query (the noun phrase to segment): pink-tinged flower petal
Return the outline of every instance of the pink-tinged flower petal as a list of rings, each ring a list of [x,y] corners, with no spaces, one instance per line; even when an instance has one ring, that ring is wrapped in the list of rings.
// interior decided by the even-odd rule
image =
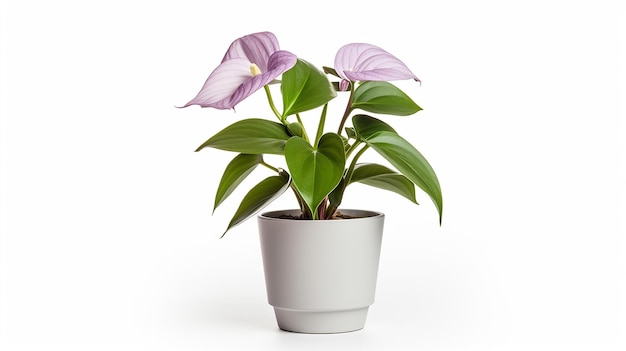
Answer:
[[[294,66],[297,60],[296,56],[286,51],[280,51],[277,39],[271,32],[259,32],[236,39],[229,47],[221,63],[211,74],[196,97],[182,107],[197,105],[219,109],[230,109],[247,97]]]
[[[293,54],[287,51],[277,51],[270,56],[267,65],[267,71],[253,77],[243,82],[232,95],[227,108],[231,108],[249,96],[257,90],[270,83],[279,76],[293,67],[297,61],[297,57]]]
[[[230,109],[259,89],[272,81],[295,65],[297,58],[294,54],[286,51],[277,51],[271,55],[265,65],[269,70],[253,77],[250,70],[251,62],[243,58],[238,58],[230,59],[222,63],[208,78],[200,91],[195,98],[183,106],[198,105],[205,107],[212,107],[218,109]]]
[[[275,52],[279,50],[279,45],[277,40],[273,33],[269,32],[260,32],[258,33],[250,34],[235,40],[230,46],[223,59],[222,62],[235,58],[246,58],[249,62],[254,63],[264,72],[268,71],[267,64],[270,56]]]
[[[386,51],[374,45],[362,43],[352,43],[341,47],[336,54],[334,68],[341,78],[351,81],[387,81],[409,79],[420,80],[409,69],[404,63]]]
[[[209,76],[197,96],[182,107],[186,107],[192,105],[199,105],[203,107],[211,107],[219,109],[227,109],[232,108],[229,103],[231,97],[244,82],[252,77],[250,70],[250,61],[241,58],[226,61],[217,67]]]

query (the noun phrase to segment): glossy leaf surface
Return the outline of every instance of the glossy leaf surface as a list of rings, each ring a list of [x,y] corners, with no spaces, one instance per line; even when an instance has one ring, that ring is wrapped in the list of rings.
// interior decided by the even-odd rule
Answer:
[[[298,122],[292,122],[287,125],[287,127],[291,135],[294,136],[303,137],[304,133],[304,129],[302,125]]]
[[[394,131],[390,131],[390,127],[383,122],[375,118],[364,115],[358,115],[353,118],[353,123],[359,137],[388,161],[401,173],[424,191],[432,200],[436,207],[439,214],[439,218],[441,223],[443,206],[442,195],[440,185],[437,177],[432,167],[420,152],[412,145]],[[359,126],[367,126],[362,130]]]
[[[235,214],[231,220],[224,234],[235,226],[243,222],[257,213],[274,200],[284,193],[289,188],[290,182],[289,176],[283,172],[283,174],[269,177],[263,180],[251,189],[245,196]]]
[[[396,133],[395,129],[383,122],[377,119],[370,116],[364,115],[355,115],[352,119],[354,129],[360,137],[361,139],[365,140],[370,136],[376,133],[383,131],[387,131],[391,132]]]
[[[215,198],[214,207],[214,211],[258,165],[263,159],[261,155],[243,154],[239,154],[228,164],[221,178]]]
[[[285,126],[279,123],[261,119],[245,119],[237,122],[225,128],[206,141],[195,151],[198,151],[206,147],[210,147],[223,150],[249,154],[283,154],[286,141],[291,137]]]
[[[345,165],[344,143],[338,135],[333,133],[327,133],[321,137],[317,149],[314,149],[311,145],[301,138],[297,137],[290,138],[285,147],[285,156],[287,164],[295,185],[313,214],[316,215],[317,207],[321,202],[338,184],[343,174]]]
[[[376,113],[403,116],[411,115],[421,110],[421,108],[406,94],[394,85],[384,81],[368,81],[358,86],[354,93],[352,107],[366,111]]]
[[[281,90],[283,98],[283,117],[284,117],[316,108],[325,104],[336,96],[335,90],[325,74],[312,65],[304,60],[298,59],[296,65],[288,71],[283,73],[282,80]]]
[[[357,164],[353,172],[350,182],[358,182],[382,189],[394,192],[406,198],[412,202],[417,204],[415,197],[415,188],[413,183],[406,177],[382,165],[381,164]]]

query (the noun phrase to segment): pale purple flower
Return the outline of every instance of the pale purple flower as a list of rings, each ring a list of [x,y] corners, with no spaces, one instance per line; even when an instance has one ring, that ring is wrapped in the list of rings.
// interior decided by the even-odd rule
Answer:
[[[345,45],[339,49],[336,55],[334,66],[335,70],[342,79],[340,83],[341,90],[346,90],[350,81],[386,81],[412,79],[419,82],[419,80],[404,63],[386,51],[374,45],[363,43],[354,43]]]
[[[248,35],[235,40],[230,46],[221,63],[209,76],[197,96],[183,106],[198,105],[204,107],[212,107],[218,109],[230,109],[259,89],[272,81],[295,65],[298,57],[287,51],[279,50],[279,45],[275,36],[269,32],[261,32]]]

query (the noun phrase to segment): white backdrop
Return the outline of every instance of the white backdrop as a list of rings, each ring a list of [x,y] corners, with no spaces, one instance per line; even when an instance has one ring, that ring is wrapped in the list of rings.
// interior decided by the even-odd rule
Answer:
[[[94,2],[60,1],[0,1],[1,214],[0,350],[625,350],[626,342],[625,145],[625,107],[626,17],[612,1],[439,2],[369,1],[314,1],[309,3],[258,1]],[[231,200],[211,216],[213,196],[222,169],[233,155],[215,150],[193,153],[195,148],[222,127],[244,117],[271,117],[260,92],[231,112],[197,108],[175,109],[193,97],[234,38],[264,29],[276,33],[282,47],[319,66],[332,64],[336,50],[345,43],[358,41],[379,45],[403,60],[422,79],[422,85],[402,81],[402,87],[425,109],[415,116],[389,121],[430,160],[440,178],[444,195],[444,222],[439,228],[433,204],[420,194],[418,207],[395,195],[356,186],[348,192],[345,206],[380,210],[387,214],[376,301],[363,331],[337,335],[299,335],[279,331],[266,298],[255,221],[248,221],[218,240],[238,201]],[[270,208],[294,207],[293,199],[287,195]]]

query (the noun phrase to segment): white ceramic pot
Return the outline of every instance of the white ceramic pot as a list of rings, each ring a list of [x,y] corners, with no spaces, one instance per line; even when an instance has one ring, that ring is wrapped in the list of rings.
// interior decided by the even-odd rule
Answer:
[[[383,229],[384,215],[377,212],[357,210],[341,210],[341,213],[359,218],[328,220],[299,220],[277,218],[282,214],[299,215],[299,210],[265,212],[258,216],[258,221],[268,300],[269,304],[273,306],[279,328],[289,331],[307,333],[338,333],[358,330],[364,327],[369,307],[374,301]]]

